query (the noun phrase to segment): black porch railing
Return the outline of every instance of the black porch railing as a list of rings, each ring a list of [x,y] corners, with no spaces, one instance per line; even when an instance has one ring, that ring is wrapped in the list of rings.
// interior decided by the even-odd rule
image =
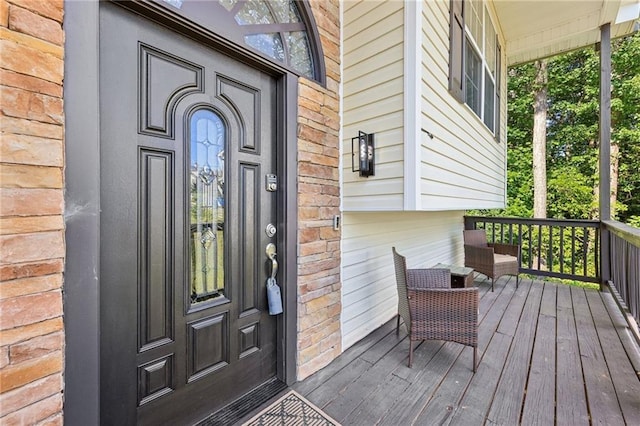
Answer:
[[[640,322],[640,229],[634,228],[615,221],[602,221],[603,229],[609,236],[609,255],[610,276],[607,281],[623,313],[627,316],[631,316],[635,321],[635,326],[629,321],[640,343],[640,333],[637,326]]]
[[[490,242],[514,244],[519,244],[521,249],[520,272],[527,273],[534,275],[596,283],[600,283],[600,221],[590,221],[496,217],[465,216],[465,229],[485,229]]]
[[[520,272],[535,275],[602,284],[607,284],[640,343],[640,332],[637,327],[640,322],[640,230],[615,221],[539,219],[531,219],[504,217],[465,216],[464,221],[465,229],[484,229],[490,242],[519,244],[521,248]]]

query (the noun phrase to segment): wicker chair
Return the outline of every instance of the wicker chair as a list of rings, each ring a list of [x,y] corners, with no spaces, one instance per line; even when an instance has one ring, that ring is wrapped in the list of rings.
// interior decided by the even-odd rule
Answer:
[[[494,281],[503,275],[507,274],[516,276],[516,287],[518,287],[519,281],[519,270],[520,246],[516,245],[497,243],[487,243],[486,232],[483,230],[464,230],[464,240],[465,266],[473,269],[491,278],[491,290],[494,291]]]
[[[406,269],[406,257],[397,253],[393,246],[394,261],[399,300],[398,305],[397,334],[401,316],[408,331],[410,342],[408,367],[412,367],[414,342],[425,340],[441,340],[454,342],[473,347],[473,371],[476,372],[476,367],[478,332],[478,288],[470,288],[450,289],[450,271],[446,269]]]

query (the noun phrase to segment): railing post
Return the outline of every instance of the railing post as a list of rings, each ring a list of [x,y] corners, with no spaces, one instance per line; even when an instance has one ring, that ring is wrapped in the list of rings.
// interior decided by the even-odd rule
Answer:
[[[467,230],[471,230],[475,229],[474,222],[474,221],[471,217],[467,216],[464,216],[464,229]]]
[[[611,280],[611,258],[610,237],[610,233],[607,227],[603,221],[600,221],[600,291],[604,291],[607,284],[607,282]]]
[[[601,265],[600,289],[603,290],[610,277],[610,257],[609,252],[610,248],[609,235],[607,228],[601,222],[611,219],[611,195],[610,174],[611,160],[610,156],[611,118],[611,34],[610,23],[601,26],[600,58],[600,71],[599,134],[600,138],[599,151],[599,216],[601,223],[600,229],[601,233],[600,255]]]

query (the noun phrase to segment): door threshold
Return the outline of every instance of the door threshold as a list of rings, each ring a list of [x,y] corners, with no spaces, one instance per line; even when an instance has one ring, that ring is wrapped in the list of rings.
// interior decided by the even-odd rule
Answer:
[[[220,426],[233,425],[246,416],[251,412],[262,405],[283,390],[287,388],[287,385],[276,377],[274,377],[238,399],[212,414],[203,420],[196,424],[196,426]]]

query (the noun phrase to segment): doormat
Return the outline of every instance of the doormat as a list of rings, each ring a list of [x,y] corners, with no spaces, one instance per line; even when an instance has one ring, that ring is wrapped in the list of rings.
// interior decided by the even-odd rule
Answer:
[[[255,426],[288,425],[313,426],[341,426],[334,420],[317,407],[296,392],[291,390],[247,422],[242,426]]]

